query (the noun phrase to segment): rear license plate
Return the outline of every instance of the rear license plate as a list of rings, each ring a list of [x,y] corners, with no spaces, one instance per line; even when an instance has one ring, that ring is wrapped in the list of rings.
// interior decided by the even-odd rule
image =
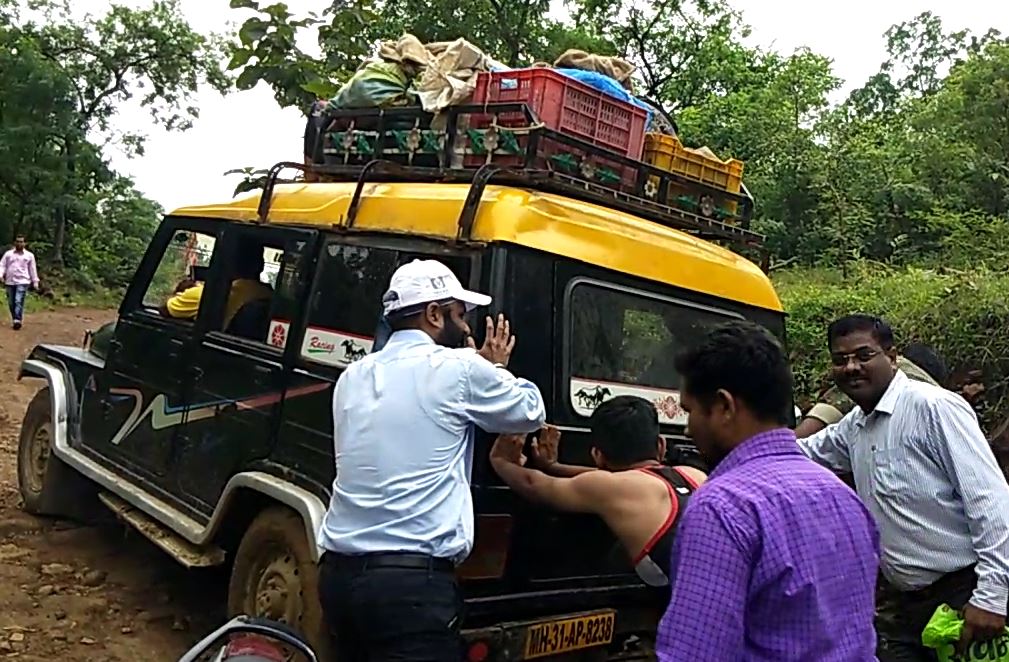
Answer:
[[[615,612],[611,611],[579,617],[536,624],[527,628],[524,659],[532,659],[597,646],[608,644],[612,641],[614,632]]]

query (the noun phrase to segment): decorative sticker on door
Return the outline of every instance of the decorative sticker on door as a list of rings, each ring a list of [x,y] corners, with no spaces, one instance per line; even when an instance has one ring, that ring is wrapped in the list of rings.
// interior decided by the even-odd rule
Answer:
[[[301,354],[305,359],[319,363],[340,367],[345,367],[370,353],[373,343],[371,338],[336,331],[324,328],[309,326],[306,331],[301,350]]]
[[[679,391],[584,379],[573,377],[569,382],[571,405],[580,416],[589,417],[600,404],[614,397],[625,395],[637,396],[651,401],[657,409],[660,423],[685,426],[687,422],[687,415],[680,404]]]
[[[268,337],[268,342],[270,346],[282,349],[286,347],[287,340],[289,335],[290,325],[288,321],[277,319],[272,319],[270,325]]]

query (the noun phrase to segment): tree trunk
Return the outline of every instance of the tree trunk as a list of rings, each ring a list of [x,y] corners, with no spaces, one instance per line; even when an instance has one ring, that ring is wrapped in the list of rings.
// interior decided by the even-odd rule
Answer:
[[[55,268],[61,269],[65,266],[64,253],[67,220],[66,215],[66,202],[74,192],[74,183],[76,151],[74,142],[70,140],[66,144],[65,155],[66,170],[62,190],[62,194],[56,204],[54,212],[55,228],[52,249],[52,261]]]
[[[61,269],[65,266],[63,251],[66,233],[66,212],[64,199],[61,198],[56,204],[55,215],[55,229],[52,248],[52,255],[51,257],[54,267]]]

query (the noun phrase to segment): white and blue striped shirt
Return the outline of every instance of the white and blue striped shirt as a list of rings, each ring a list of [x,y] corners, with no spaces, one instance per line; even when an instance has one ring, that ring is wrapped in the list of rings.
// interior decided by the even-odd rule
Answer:
[[[857,491],[874,517],[881,535],[883,577],[900,590],[913,590],[930,585],[943,575],[977,563],[978,585],[970,601],[976,606],[1005,616],[1009,594],[1009,487],[968,403],[958,395],[930,384],[911,380],[899,370],[881,400],[868,416],[857,406],[838,423],[798,442],[809,457],[835,470],[853,473]]]
[[[343,554],[390,552],[421,553],[460,562],[470,553],[474,540],[474,516],[470,482],[473,454],[474,425],[493,433],[528,433],[539,429],[545,418],[544,401],[536,385],[494,366],[471,349],[452,349],[439,346],[423,331],[409,330],[394,333],[384,348],[350,365],[338,380],[333,401],[336,471],[331,502],[318,536],[319,547]]]

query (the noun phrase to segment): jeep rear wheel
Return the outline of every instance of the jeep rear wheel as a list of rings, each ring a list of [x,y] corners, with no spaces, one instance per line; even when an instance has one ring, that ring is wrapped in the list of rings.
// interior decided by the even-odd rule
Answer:
[[[21,427],[17,463],[18,486],[25,511],[37,515],[59,516],[85,520],[91,517],[97,491],[96,486],[67,465],[52,453],[53,436],[50,395],[49,388],[44,388],[37,393],[28,406]]]
[[[284,623],[302,633],[322,660],[329,659],[329,636],[318,595],[318,569],[311,553],[312,541],[308,540],[304,523],[299,515],[287,508],[277,506],[266,509],[257,516],[246,531],[236,552],[229,585],[228,607],[231,616],[243,614],[267,618]]]

